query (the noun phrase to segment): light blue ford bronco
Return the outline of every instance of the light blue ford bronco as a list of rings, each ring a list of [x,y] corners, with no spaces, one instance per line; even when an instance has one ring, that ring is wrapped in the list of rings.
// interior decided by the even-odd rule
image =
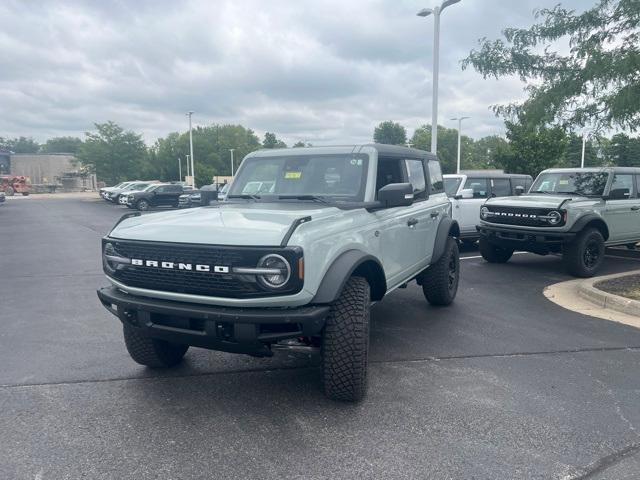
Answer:
[[[387,145],[364,145],[256,151],[245,158],[224,202],[200,208],[142,215],[138,213],[126,215],[102,241],[104,270],[111,285],[97,291],[102,304],[122,321],[127,349],[134,360],[149,367],[169,367],[179,363],[190,346],[269,357],[275,348],[320,349],[324,392],[332,399],[355,401],[365,396],[367,381],[370,306],[414,279],[421,286],[429,303],[446,306],[454,300],[459,282],[458,225],[451,217],[451,207],[444,190],[440,166],[434,155],[419,150]]]

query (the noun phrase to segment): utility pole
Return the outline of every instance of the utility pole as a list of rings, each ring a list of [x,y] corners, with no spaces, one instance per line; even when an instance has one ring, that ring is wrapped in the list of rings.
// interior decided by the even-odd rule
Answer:
[[[232,148],[228,150],[230,151],[231,170],[231,175],[233,178],[234,174],[234,150],[236,150]]]
[[[183,182],[182,181],[182,177],[181,164],[181,157],[178,157],[179,167],[179,181]]]
[[[453,118],[450,120],[457,120],[458,122],[458,128],[457,151],[457,166],[456,173],[458,174],[460,173],[461,165],[461,133],[462,121],[471,117],[464,116],[463,117]]]
[[[190,170],[190,165],[189,158],[190,160],[190,155],[187,154],[186,156],[187,172],[187,177],[189,177],[191,175]]]
[[[587,136],[588,136],[587,132],[583,132],[582,145],[581,163],[581,167],[583,170],[585,163],[585,156],[586,144]]]
[[[441,5],[432,9],[428,8],[423,9],[416,14],[422,17],[426,17],[432,14],[434,15],[434,38],[433,61],[433,72],[432,111],[432,125],[431,148],[431,153],[437,154],[437,135],[438,113],[438,89],[439,67],[439,48],[440,26],[440,15],[444,9],[451,5],[459,2],[461,0],[444,0]]]
[[[192,117],[193,111],[189,111],[186,115],[188,116],[189,120],[189,129],[190,151],[191,172],[192,182],[192,187],[195,188],[195,181],[194,158],[193,151],[192,128]]]

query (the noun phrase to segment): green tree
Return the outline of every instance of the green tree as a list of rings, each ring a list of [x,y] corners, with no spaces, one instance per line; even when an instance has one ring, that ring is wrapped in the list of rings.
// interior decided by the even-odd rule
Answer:
[[[7,138],[7,139],[0,137],[0,149],[11,151],[15,153],[36,153],[40,150],[40,146],[33,138],[29,137],[20,136],[20,137],[11,139]]]
[[[376,143],[382,144],[401,145],[405,145],[407,141],[407,133],[405,127],[404,127],[398,123],[391,121],[383,121],[374,130],[373,138]]]
[[[312,147],[312,144],[307,142],[301,141],[299,141],[292,145],[292,148],[299,148]]]
[[[86,138],[78,153],[78,159],[83,165],[92,169],[100,180],[113,184],[126,180],[132,180],[139,176],[147,156],[146,146],[140,135],[131,131],[127,131],[113,122],[101,123],[94,124],[96,132],[85,132]]]
[[[457,162],[457,140],[458,134],[457,130],[438,125],[438,146],[437,155],[442,167],[444,173],[455,173]],[[429,151],[431,142],[431,126],[427,124],[416,129],[411,139],[411,144],[416,148]],[[469,137],[463,135],[461,139],[461,165],[462,169],[466,169],[473,168],[472,162],[473,148],[473,140]]]
[[[263,148],[271,149],[278,148],[287,148],[287,144],[278,139],[275,134],[270,132],[265,132],[264,139],[262,143]]]
[[[515,114],[526,117],[526,122],[538,126],[551,123],[567,128],[588,125],[601,129],[616,127],[635,131],[640,125],[640,2],[636,0],[599,0],[593,7],[580,14],[559,5],[551,9],[540,9],[536,14],[537,23],[528,28],[508,28],[503,31],[505,40],[480,40],[480,48],[472,51],[463,62],[463,68],[472,66],[485,77],[519,76],[523,81],[530,82],[527,88],[529,96],[525,103],[497,106],[496,112],[512,119]],[[568,40],[569,52],[565,55],[558,52],[552,45],[560,40]]]
[[[497,163],[496,158],[501,158],[506,155],[511,151],[510,146],[506,139],[497,135],[492,135],[474,141],[471,145],[471,157],[467,164],[463,164],[464,169],[474,169],[481,170],[502,168]]]
[[[621,166],[640,167],[640,138],[633,138],[623,133],[620,133],[613,136],[609,142],[605,150],[605,156],[608,162],[609,163],[616,166]]]
[[[64,136],[62,137],[55,137],[47,140],[41,147],[41,151],[44,153],[64,153],[77,154],[83,142],[80,138],[68,136]]]

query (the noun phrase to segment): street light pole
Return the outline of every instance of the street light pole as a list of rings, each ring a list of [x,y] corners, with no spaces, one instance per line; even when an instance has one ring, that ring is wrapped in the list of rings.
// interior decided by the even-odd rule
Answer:
[[[188,153],[186,156],[187,171],[187,175],[185,176],[189,177],[190,175],[190,164],[189,160],[190,156]]]
[[[179,181],[182,181],[181,164],[181,157],[178,157],[179,167]]]
[[[462,121],[469,118],[471,118],[467,116],[462,116],[464,117],[453,118],[450,120],[457,120],[458,122],[458,133],[457,156],[457,166],[456,173],[458,174],[460,173],[461,165],[461,133]]]
[[[233,178],[234,174],[234,160],[233,153],[235,149],[231,148],[233,149],[229,149],[230,153],[231,169],[231,175]]]
[[[588,134],[587,136],[587,132],[583,132],[581,161],[581,166],[582,170],[584,168],[585,160],[586,141]]]
[[[192,128],[192,118],[193,110],[186,113],[189,119],[189,129],[190,151],[191,172],[192,180],[192,187],[195,188],[195,182],[194,159],[193,151]]]
[[[432,110],[432,124],[431,147],[431,153],[437,154],[437,134],[438,112],[438,89],[439,67],[439,48],[440,26],[440,15],[444,9],[451,5],[459,2],[461,0],[446,0],[440,5],[432,9],[428,8],[423,9],[416,14],[422,17],[426,17],[432,14],[434,15],[434,36],[433,59],[433,72]]]

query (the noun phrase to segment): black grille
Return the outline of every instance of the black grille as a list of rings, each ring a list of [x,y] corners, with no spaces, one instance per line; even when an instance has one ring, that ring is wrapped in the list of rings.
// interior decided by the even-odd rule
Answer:
[[[540,217],[546,217],[553,209],[510,207],[492,206],[486,205],[490,213],[486,216],[485,221],[492,223],[539,227],[545,226],[547,227],[551,226],[548,222]],[[563,222],[558,223],[552,226],[561,226]]]
[[[115,247],[115,255],[131,259],[150,261],[192,264],[192,270],[182,270],[147,266],[123,265],[114,270],[105,265],[105,272],[110,276],[128,286],[147,289],[189,294],[234,298],[246,298],[290,294],[298,292],[302,286],[302,281],[298,279],[297,264],[301,254],[300,249],[286,248],[233,247],[147,242],[135,242],[104,239]],[[292,269],[291,278],[287,285],[275,291],[266,289],[250,277],[236,275],[230,272],[235,267],[255,267],[261,258],[270,253],[277,253],[288,260]],[[230,273],[220,273],[195,271],[195,265],[205,265],[227,267]]]

